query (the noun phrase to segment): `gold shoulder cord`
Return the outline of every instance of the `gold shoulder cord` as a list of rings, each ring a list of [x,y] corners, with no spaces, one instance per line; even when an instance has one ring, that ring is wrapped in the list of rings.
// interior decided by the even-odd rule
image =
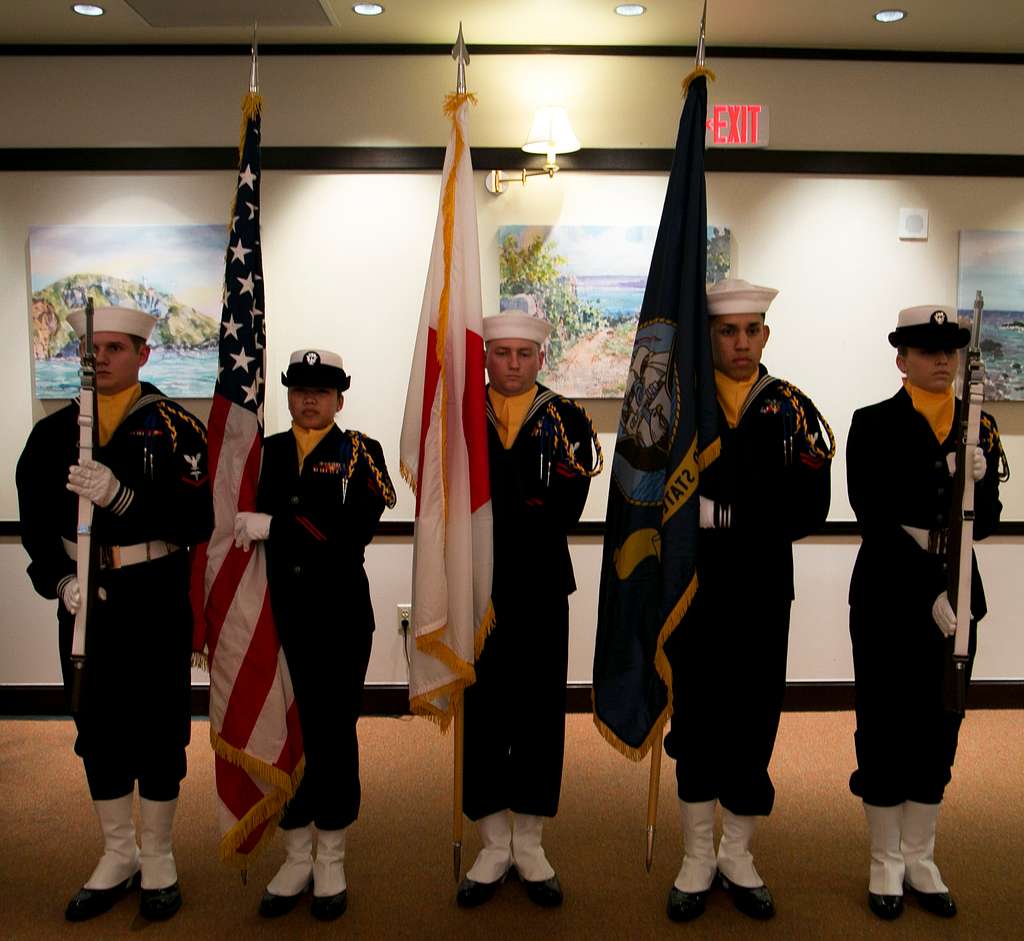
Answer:
[[[1003,483],[1010,478],[1010,471],[1005,452],[1002,446],[1000,433],[993,423],[989,415],[982,413],[981,418],[981,426],[988,431],[985,450],[989,453],[996,451],[998,456],[998,480]]]
[[[390,480],[378,469],[371,455],[363,442],[362,436],[357,432],[349,432],[352,443],[352,453],[346,475],[351,478],[358,457],[361,453],[384,498],[385,504],[388,508],[392,508],[396,505],[397,499],[396,494]]]
[[[577,461],[560,415],[554,404],[550,402],[547,407],[547,412],[555,425],[554,446],[556,450],[561,449],[570,468],[580,475],[592,478],[598,476],[603,468],[603,454],[599,440],[589,416],[583,408],[576,403],[572,403],[583,415],[588,425],[597,456],[597,461],[595,466],[592,470],[588,470]]]
[[[827,452],[810,436],[807,424],[806,415],[796,388],[787,382],[780,381],[780,389],[782,393],[790,402],[795,412],[797,425],[796,431],[802,434],[811,453],[826,460],[830,460],[834,457],[836,449],[835,439],[832,430],[827,421],[808,398],[809,403],[816,414],[828,437],[831,446]]]
[[[164,399],[157,403],[158,412],[169,432],[171,438],[172,450],[176,450],[177,444],[177,429],[171,416],[182,420],[192,427],[205,445],[207,441],[205,430],[201,424],[188,413],[181,409],[168,404],[168,400]]]

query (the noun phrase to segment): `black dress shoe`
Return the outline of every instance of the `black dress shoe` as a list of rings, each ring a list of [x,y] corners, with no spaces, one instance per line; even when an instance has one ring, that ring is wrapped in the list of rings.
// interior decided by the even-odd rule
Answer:
[[[711,888],[698,892],[685,892],[673,886],[670,890],[667,907],[667,914],[670,919],[676,922],[686,922],[694,920],[704,913],[707,899]]]
[[[720,873],[721,882],[723,886],[731,896],[735,907],[741,912],[749,917],[761,920],[772,918],[776,912],[771,894],[766,885],[750,888],[736,885]]]
[[[182,904],[182,895],[177,881],[170,886],[158,889],[142,889],[140,901],[140,914],[149,921],[165,921],[172,917],[180,908]]]
[[[106,889],[95,889],[81,888],[69,902],[65,912],[65,919],[72,922],[79,922],[91,919],[110,910],[123,896],[140,884],[140,874],[136,873],[132,877],[113,887]]]
[[[913,887],[909,882],[905,882],[904,886],[916,899],[926,911],[943,918],[953,918],[958,912],[954,901],[948,891],[931,893],[921,891]]]
[[[490,883],[480,883],[465,876],[458,888],[456,899],[457,905],[462,908],[474,908],[490,900],[503,880],[500,879]]]
[[[259,915],[265,918],[276,918],[290,913],[302,898],[312,887],[312,879],[306,887],[296,894],[287,896],[274,894],[268,891],[264,891],[259,907]]]
[[[311,906],[311,913],[313,917],[321,921],[332,921],[343,915],[347,908],[347,889],[334,895],[320,897],[314,896]]]
[[[878,917],[885,920],[894,920],[902,914],[903,908],[903,899],[901,895],[885,895],[868,892],[869,908]]]
[[[542,907],[557,907],[563,903],[563,893],[557,875],[553,876],[547,879],[538,881],[523,880],[526,887],[528,898],[535,904]]]

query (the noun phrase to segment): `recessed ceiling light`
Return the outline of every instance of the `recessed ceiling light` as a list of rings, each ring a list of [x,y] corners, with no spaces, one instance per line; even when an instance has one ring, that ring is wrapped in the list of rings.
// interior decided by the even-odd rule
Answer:
[[[877,11],[874,15],[874,19],[881,23],[890,23],[902,21],[906,16],[906,11],[897,9],[885,9]]]
[[[621,16],[629,17],[640,16],[646,12],[646,7],[640,4],[618,4],[615,8],[614,12]]]
[[[376,3],[355,3],[352,8],[353,12],[362,16],[374,16],[382,14],[385,11],[383,5]]]
[[[91,4],[74,4],[71,9],[77,14],[85,16],[102,16],[105,12],[104,8],[100,6]]]

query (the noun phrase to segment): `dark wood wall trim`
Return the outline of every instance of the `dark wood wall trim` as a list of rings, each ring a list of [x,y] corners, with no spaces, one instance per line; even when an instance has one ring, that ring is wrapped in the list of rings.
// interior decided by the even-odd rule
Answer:
[[[66,717],[68,713],[63,687],[51,685],[0,685],[0,717]],[[798,682],[787,684],[783,707],[788,712],[853,710],[854,691],[852,682]],[[972,682],[968,696],[968,707],[978,709],[1024,709],[1024,681],[992,681]],[[409,714],[407,685],[402,684],[370,685],[364,688],[362,711],[364,715],[398,716]],[[568,684],[567,689],[567,711],[574,713],[588,713],[592,710],[591,684]],[[193,686],[192,691],[192,712],[194,716],[207,716],[209,707],[209,692],[206,686]]]
[[[1024,177],[1024,154],[964,154],[860,151],[732,150],[711,148],[706,151],[705,164],[708,172],[782,173],[873,176]],[[0,148],[0,172],[123,172],[236,170],[238,149],[231,147],[117,148]],[[262,162],[265,170],[360,172],[440,171],[443,165],[444,147],[267,147],[262,148]],[[669,172],[674,152],[670,149],[647,148],[589,148],[559,158],[562,172]],[[541,167],[544,158],[526,155],[517,148],[477,147],[472,148],[473,166],[478,170]]]
[[[904,50],[738,46],[707,46],[707,58],[712,64],[715,59],[757,59],[780,60],[931,63],[950,64],[1023,65],[1024,54],[1007,52]],[[177,57],[250,56],[250,47],[246,44],[210,43],[206,44],[0,44],[0,56],[88,56]],[[474,44],[468,46],[472,55],[572,55],[695,59],[696,47],[688,45],[557,45],[535,44]],[[450,56],[451,44],[381,44],[313,43],[308,44],[260,43],[259,54],[264,56]]]

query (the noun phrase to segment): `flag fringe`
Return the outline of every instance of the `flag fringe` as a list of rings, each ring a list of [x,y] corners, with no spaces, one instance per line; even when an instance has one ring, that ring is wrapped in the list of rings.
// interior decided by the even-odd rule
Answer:
[[[593,714],[594,723],[601,735],[618,751],[631,760],[639,762],[646,756],[655,742],[660,740],[665,726],[673,712],[673,700],[674,696],[671,666],[664,652],[664,645],[674,632],[691,604],[697,589],[697,579],[695,574],[664,622],[656,642],[655,658],[655,667],[667,690],[667,702],[665,707],[656,719],[644,740],[639,746],[631,746],[618,737],[615,732],[599,718],[595,707]],[[592,690],[592,709],[594,694]]]
[[[450,93],[445,96],[443,107],[443,113],[453,121],[456,113],[463,103],[467,101],[476,106],[477,102],[477,98],[475,94],[467,92],[465,93]]]
[[[400,471],[401,475],[413,492],[415,494],[417,490],[417,480],[416,475],[406,462],[402,461],[400,464]]]
[[[260,115],[263,101],[262,96],[254,92],[248,92],[243,99],[242,104],[242,110],[240,136],[238,158],[240,163],[243,155],[245,139],[248,123],[252,119]]]
[[[221,862],[243,870],[247,869],[250,863],[269,843],[277,829],[280,816],[287,798],[275,789],[260,801],[221,838],[219,853]],[[251,850],[244,854],[238,852],[239,848],[257,828],[267,823],[265,830]]]
[[[226,761],[245,770],[248,774],[281,791],[286,799],[293,796],[302,778],[304,769],[304,757],[299,763],[294,771],[289,773],[263,760],[257,758],[224,740],[218,732],[211,727],[210,732],[211,746],[216,754]]]
[[[489,599],[487,610],[481,622],[474,635],[474,657],[477,661],[481,655],[486,640],[495,626],[496,622],[496,618],[493,606],[493,602]]]
[[[209,673],[209,656],[207,650],[201,651],[193,651],[191,657],[191,666],[196,669]]]
[[[688,92],[689,87],[692,82],[699,77],[703,76],[711,81],[715,81],[716,77],[713,71],[703,66],[696,68],[688,75],[684,78],[681,84],[682,94],[684,98]]]
[[[417,695],[410,700],[410,709],[414,714],[427,719],[437,725],[442,734],[448,731],[453,715],[452,698],[469,684],[463,678],[459,677],[445,685],[436,689]],[[440,709],[430,700],[445,696],[449,697],[449,708],[445,710]]]

